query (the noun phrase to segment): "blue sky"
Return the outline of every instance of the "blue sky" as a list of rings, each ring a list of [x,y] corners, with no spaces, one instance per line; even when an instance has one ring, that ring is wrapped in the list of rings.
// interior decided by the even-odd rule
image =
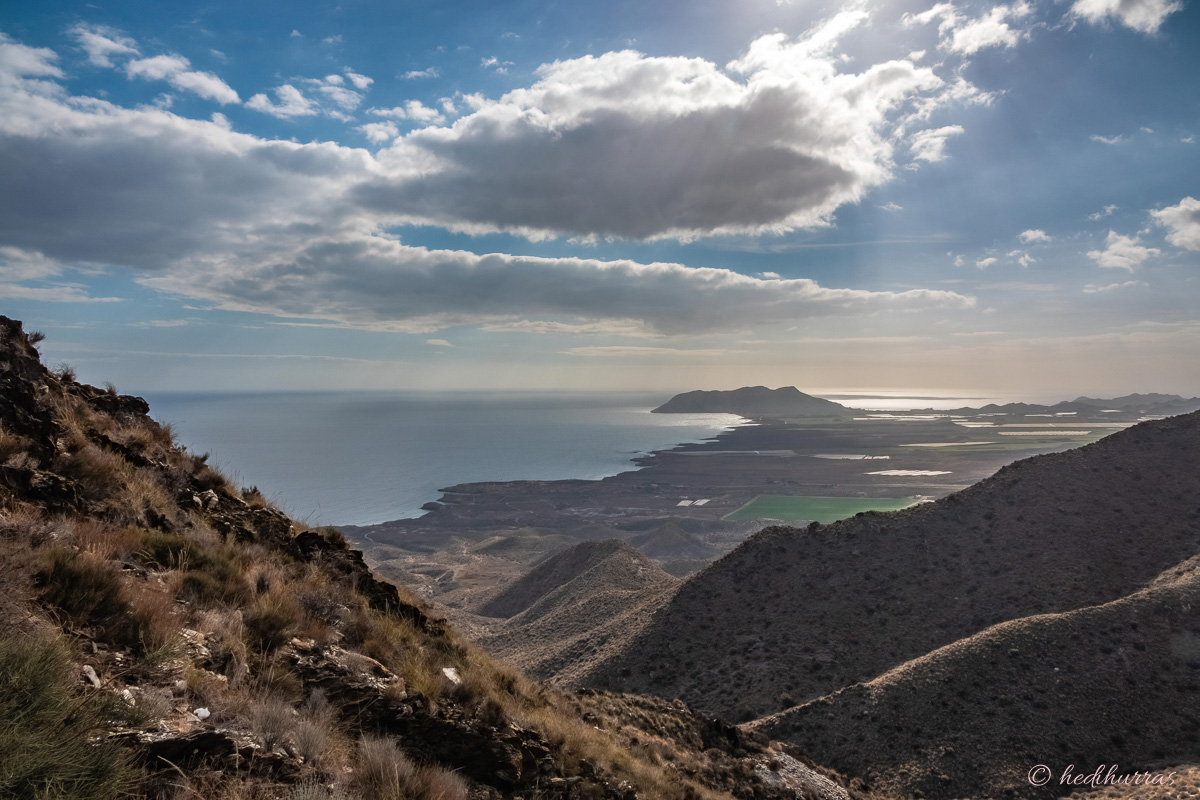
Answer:
[[[124,390],[391,388],[679,389],[794,384],[808,390],[971,390],[1045,398],[1152,391],[1200,394],[1200,69],[1200,10],[1185,0],[970,3],[865,2],[823,6],[800,2],[363,3],[9,3],[0,14],[0,310],[48,333],[47,358],[72,364],[86,381],[113,381]]]

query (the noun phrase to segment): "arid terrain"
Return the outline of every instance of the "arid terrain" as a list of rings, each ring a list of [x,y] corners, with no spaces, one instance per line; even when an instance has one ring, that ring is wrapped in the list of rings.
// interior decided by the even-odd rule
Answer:
[[[1074,450],[1069,433],[1040,434],[1032,445],[1060,451],[1010,463],[972,486],[894,512],[863,512],[832,524],[774,525],[751,534],[723,517],[779,481],[811,508],[822,497],[895,498],[914,484],[875,482],[878,461],[933,464],[966,477],[1012,455],[981,438],[998,431],[927,414],[745,426],[716,441],[660,454],[640,473],[610,483],[577,527],[467,528],[447,547],[437,544],[437,524],[406,557],[461,559],[413,583],[423,592],[442,583],[462,603],[441,619],[441,609],[377,577],[335,529],[310,529],[270,507],[254,488],[237,488],[150,418],[144,400],[77,383],[68,370],[47,371],[19,323],[0,317],[0,795],[32,800],[883,800],[1064,796],[1091,778],[1105,798],[1194,797],[1200,767],[1200,412],[1133,425]],[[574,518],[587,481],[522,486],[524,501],[505,500],[502,486],[455,492],[430,516],[442,526],[458,509]],[[687,578],[669,573],[684,553],[697,563],[729,551]],[[464,565],[510,561],[467,585]],[[559,488],[559,503],[534,499],[536,486]],[[817,486],[818,464],[842,481]],[[634,525],[604,504],[619,497]],[[1099,783],[1104,768],[1126,783]]]
[[[564,694],[528,678],[469,642],[407,591],[377,578],[335,529],[310,529],[269,506],[255,489],[238,487],[174,441],[170,429],[153,421],[143,399],[78,383],[69,369],[47,370],[19,322],[0,316],[0,797],[22,800],[474,800],[510,798],[581,800],[652,798],[699,800],[817,797],[827,800],[872,800],[864,784],[817,766],[799,750],[672,702],[607,693]],[[531,581],[507,597],[513,607],[536,603],[546,585]]]
[[[657,454],[643,470],[603,481],[455,487],[426,518],[371,530],[373,538],[397,542],[406,523],[433,545],[438,527],[455,519],[459,562],[433,547],[410,557],[384,546],[368,552],[397,554],[385,567],[413,558],[442,567],[435,580],[412,581],[430,596],[451,601],[453,615],[489,649],[558,684],[674,698],[785,742],[889,795],[933,798],[1062,795],[1071,784],[1030,786],[1027,772],[1038,764],[1093,770],[1102,763],[1143,770],[1200,762],[1200,718],[1191,712],[1200,668],[1200,623],[1195,615],[1200,528],[1196,477],[1200,472],[1200,413],[1140,422],[1131,410],[1095,410],[1075,411],[1023,406],[1002,411],[863,415],[850,419],[769,421],[733,430],[711,442]],[[926,500],[901,511],[859,513],[838,523],[766,527],[700,571],[676,580],[668,571],[687,547],[694,556],[737,540],[728,514],[764,491],[788,497],[911,497]],[[496,509],[534,510],[540,502],[540,527],[506,531]],[[949,473],[964,484],[941,483],[947,477],[872,475],[879,467]],[[513,559],[514,579],[480,569],[497,552]],[[469,520],[482,523],[489,537],[475,545]],[[586,525],[566,525],[582,507],[591,510]],[[1145,407],[1163,399],[1143,396],[1123,399]],[[479,568],[469,592],[457,581]],[[1058,451],[1013,461],[1038,448]]]

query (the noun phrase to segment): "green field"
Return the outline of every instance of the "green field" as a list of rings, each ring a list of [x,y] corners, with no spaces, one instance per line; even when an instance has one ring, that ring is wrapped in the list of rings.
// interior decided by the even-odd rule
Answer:
[[[859,512],[875,510],[882,511],[898,510],[914,503],[908,499],[803,496],[759,495],[743,506],[723,518],[732,521],[770,519],[786,521],[806,520],[827,523],[850,517]]]

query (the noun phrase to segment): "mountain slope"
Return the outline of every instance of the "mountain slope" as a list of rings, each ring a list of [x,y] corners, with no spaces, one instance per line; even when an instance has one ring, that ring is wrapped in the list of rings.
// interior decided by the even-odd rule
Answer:
[[[679,698],[716,713],[749,720],[835,692],[1003,621],[1101,604],[1139,590],[1166,568],[1200,552],[1200,504],[1196,500],[1200,467],[1200,413],[1137,425],[1084,448],[1018,461],[977,485],[939,501],[899,512],[863,514],[838,523],[801,530],[779,527],[763,531],[684,584],[624,652],[588,671],[582,682]]]
[[[525,612],[526,618],[535,618],[565,602],[572,602],[587,595],[593,587],[627,590],[639,590],[663,581],[673,583],[672,579],[630,546],[618,540],[611,539],[599,541],[586,541],[555,554],[506,587],[477,609],[478,614],[492,617],[509,618]]]
[[[239,800],[557,798],[793,798],[795,785],[765,785],[756,777],[778,746],[751,735],[735,736],[716,759],[684,740],[664,741],[653,756],[637,745],[636,725],[605,729],[587,704],[529,680],[464,640],[408,593],[374,576],[336,530],[307,528],[267,505],[255,489],[237,489],[150,418],[144,400],[80,384],[66,368],[51,373],[41,365],[33,342],[13,320],[0,316],[0,796],[44,800],[176,800],[199,797]],[[835,777],[830,797],[863,795]],[[830,773],[797,776],[810,783]],[[687,775],[665,763],[687,763]]]
[[[652,413],[730,413],[748,417],[783,417],[838,416],[848,413],[849,409],[837,403],[805,394],[794,387],[783,387],[773,390],[763,386],[757,386],[728,391],[692,391],[676,395],[666,403],[652,410]]]
[[[479,641],[486,649],[514,663],[535,677],[568,682],[590,664],[619,649],[643,627],[651,612],[667,601],[679,582],[623,541],[583,542],[548,559],[484,606],[492,617],[499,612],[513,612],[503,625]]]
[[[1200,557],[1167,571],[1148,588],[1107,604],[1058,614],[1034,616],[997,625],[907,663],[867,683],[859,684],[752,724],[754,730],[795,743],[823,763],[860,775],[889,794],[921,794],[927,798],[1018,796],[1051,797],[1065,792],[1058,779],[1066,765],[1075,764],[1075,774],[1089,774],[1101,764],[1119,766],[1118,773],[1158,770],[1165,765],[1195,760],[1200,753],[1200,716],[1194,700],[1200,689],[1200,620],[1192,609],[1200,607]],[[1041,789],[1029,785],[1028,772],[1035,764],[1053,765],[1057,778]]]

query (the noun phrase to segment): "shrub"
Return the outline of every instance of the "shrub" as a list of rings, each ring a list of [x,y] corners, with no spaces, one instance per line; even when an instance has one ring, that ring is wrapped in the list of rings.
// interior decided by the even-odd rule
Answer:
[[[426,767],[419,771],[420,796],[429,800],[467,800],[469,787],[466,781],[457,773],[434,767]]]
[[[253,596],[253,590],[240,566],[222,553],[210,550],[201,557],[197,556],[198,564],[190,566],[182,576],[178,592],[179,598],[203,607],[223,604],[239,606],[249,602]]]
[[[72,622],[82,625],[99,623],[127,615],[129,609],[121,593],[122,580],[119,571],[110,563],[86,553],[75,553],[55,548],[47,553],[45,566],[36,577],[43,588],[42,599],[64,613]]]
[[[293,596],[283,593],[273,593],[264,595],[257,599],[253,606],[244,612],[244,622],[252,644],[256,644],[262,652],[271,652],[285,643],[294,635],[297,628],[304,618],[302,610]]]
[[[290,705],[277,697],[267,695],[259,698],[249,709],[249,713],[251,728],[260,738],[268,751],[286,742],[297,724],[297,715]]]
[[[179,648],[179,620],[172,596],[155,586],[143,585],[133,589],[129,594],[130,617],[136,626],[138,642],[143,653],[156,662],[176,655]]]
[[[189,567],[204,567],[207,559],[200,555],[199,548],[190,540],[180,535],[148,530],[143,530],[141,534],[141,546],[138,554],[141,561],[149,566],[165,569],[185,569]]]
[[[79,697],[72,692],[67,681],[68,655],[63,645],[35,638],[0,635],[0,796],[17,800],[107,800],[127,794],[136,779],[125,752],[110,743],[90,744],[88,735],[102,726],[106,711],[98,695]]]
[[[414,795],[418,777],[418,768],[399,748],[392,739],[368,737],[361,740],[359,746],[359,764],[354,776],[354,786],[366,800],[407,800]]]

